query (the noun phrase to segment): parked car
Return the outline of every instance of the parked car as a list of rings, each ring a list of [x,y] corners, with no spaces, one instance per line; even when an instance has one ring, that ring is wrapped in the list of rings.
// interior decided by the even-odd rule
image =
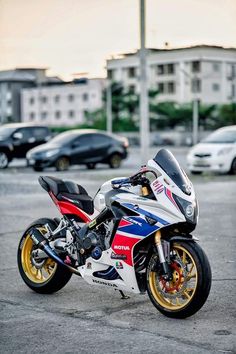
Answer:
[[[20,123],[13,123],[11,124],[7,124],[0,126],[0,169],[6,168],[13,158],[24,158],[29,150],[36,146],[44,143],[48,141],[51,137],[51,133],[47,126],[32,125]]]
[[[128,140],[125,138],[103,132],[96,130],[71,130],[60,134],[55,137],[48,143],[35,148],[31,150],[27,153],[27,159],[28,165],[32,166],[37,171],[41,171],[47,167],[55,166],[58,171],[66,170],[70,165],[85,164],[90,169],[94,169],[97,163],[103,163],[108,164],[112,168],[117,168],[121,165],[121,160],[127,157]]]
[[[236,174],[236,125],[232,126],[229,126],[218,129],[201,142],[193,147],[189,152],[187,156],[187,164],[189,169],[192,174],[199,174],[205,171],[209,171],[225,173],[229,173]]]

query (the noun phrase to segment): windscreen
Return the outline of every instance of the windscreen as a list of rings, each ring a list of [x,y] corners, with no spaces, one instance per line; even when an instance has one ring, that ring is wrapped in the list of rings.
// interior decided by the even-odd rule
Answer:
[[[231,129],[233,130],[223,130],[217,131],[211,134],[204,140],[202,141],[205,143],[235,143],[236,141],[236,128],[235,130]]]
[[[0,128],[0,137],[5,138],[9,137],[11,134],[13,132],[17,129],[12,127],[7,127],[3,126],[1,127]]]
[[[78,136],[79,136],[79,133],[74,131],[66,131],[68,132],[61,133],[56,136],[52,139],[50,140],[49,144],[54,145],[59,145],[61,146],[71,142],[72,140]]]
[[[170,151],[165,149],[161,149],[156,155],[153,160],[161,167],[164,171],[173,181],[185,194],[190,195],[191,193],[190,184],[188,180],[182,170],[177,161],[173,155]]]

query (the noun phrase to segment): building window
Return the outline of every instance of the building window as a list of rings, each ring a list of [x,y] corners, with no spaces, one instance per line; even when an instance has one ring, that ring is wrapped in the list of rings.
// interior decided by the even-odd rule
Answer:
[[[167,74],[174,74],[175,72],[175,68],[174,64],[167,64]]]
[[[113,78],[114,80],[114,71],[110,69],[108,69],[107,72],[108,79],[112,80]]]
[[[136,68],[135,67],[132,67],[128,68],[128,77],[131,78],[135,78],[136,76]]]
[[[60,96],[58,95],[57,94],[54,98],[54,99],[56,103],[60,102]]]
[[[131,94],[135,94],[135,85],[129,85],[128,90],[130,95]]]
[[[171,94],[175,93],[175,83],[173,82],[168,82],[167,85],[167,92]]]
[[[42,96],[40,99],[42,103],[47,103],[47,97],[46,96]]]
[[[55,117],[56,119],[60,119],[61,117],[61,112],[60,111],[56,111],[55,113]]]
[[[29,103],[32,105],[33,105],[35,101],[34,97],[32,97],[29,99]]]
[[[47,117],[47,111],[46,113],[45,111],[41,113],[41,119],[46,119]]]
[[[32,112],[30,114],[30,120],[32,120],[32,122],[35,118],[35,114],[36,113]]]
[[[201,91],[201,80],[197,79],[193,79],[191,83],[192,91],[194,93],[200,93]]]
[[[88,101],[88,94],[86,93],[84,93],[82,97],[83,97],[83,101]]]
[[[158,65],[157,68],[157,74],[159,75],[163,75],[164,73],[164,65]]]
[[[160,94],[164,93],[164,83],[160,82],[159,84],[158,82],[158,90]]]
[[[201,65],[200,61],[193,61],[192,64],[192,72],[197,73],[199,73],[201,69]]]
[[[213,71],[215,72],[219,72],[220,70],[220,64],[218,63],[213,63]]]
[[[75,115],[73,110],[70,110],[69,113],[69,118],[74,118]]]
[[[235,91],[235,86],[236,85],[232,84],[231,89],[232,96],[231,97],[232,101],[235,97],[235,93],[236,89]]]
[[[213,83],[212,86],[212,90],[216,92],[220,90],[220,85],[217,83]]]
[[[74,95],[73,94],[69,94],[68,96],[68,100],[69,102],[73,102],[74,100]]]

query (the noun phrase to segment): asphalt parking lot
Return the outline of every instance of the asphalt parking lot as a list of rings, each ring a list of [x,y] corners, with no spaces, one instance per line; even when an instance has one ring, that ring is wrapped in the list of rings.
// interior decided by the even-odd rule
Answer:
[[[166,318],[155,309],[146,295],[129,294],[131,299],[121,300],[118,292],[111,289],[87,285],[81,278],[74,276],[63,290],[51,295],[39,295],[28,289],[21,279],[16,264],[16,254],[18,243],[23,231],[32,220],[45,216],[49,217],[59,215],[46,192],[37,184],[37,178],[40,174],[26,168],[23,160],[9,165],[9,169],[0,172],[0,312],[0,353],[144,353],[236,353],[236,343],[235,322],[236,316],[235,288],[236,282],[235,270],[236,230],[235,206],[236,194],[236,177],[205,175],[192,178],[200,204],[200,215],[199,224],[194,233],[199,239],[210,260],[213,276],[212,289],[207,302],[199,312],[190,318],[183,320],[175,320]],[[56,173],[53,169],[40,173],[73,180],[83,185],[92,197],[103,181],[116,176],[125,176],[134,173],[139,167],[138,152],[133,149],[128,159],[120,170],[111,170],[101,166],[93,172],[82,167],[75,167],[64,173]],[[185,149],[174,149],[174,153],[184,168],[185,166]]]

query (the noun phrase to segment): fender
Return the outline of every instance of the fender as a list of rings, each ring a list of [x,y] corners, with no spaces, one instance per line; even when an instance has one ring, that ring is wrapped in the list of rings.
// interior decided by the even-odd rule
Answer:
[[[178,235],[172,236],[165,241],[167,241],[172,242],[170,243],[177,241],[183,241],[192,242],[199,241],[199,239],[194,236],[190,234],[186,234],[185,236],[181,235]]]

